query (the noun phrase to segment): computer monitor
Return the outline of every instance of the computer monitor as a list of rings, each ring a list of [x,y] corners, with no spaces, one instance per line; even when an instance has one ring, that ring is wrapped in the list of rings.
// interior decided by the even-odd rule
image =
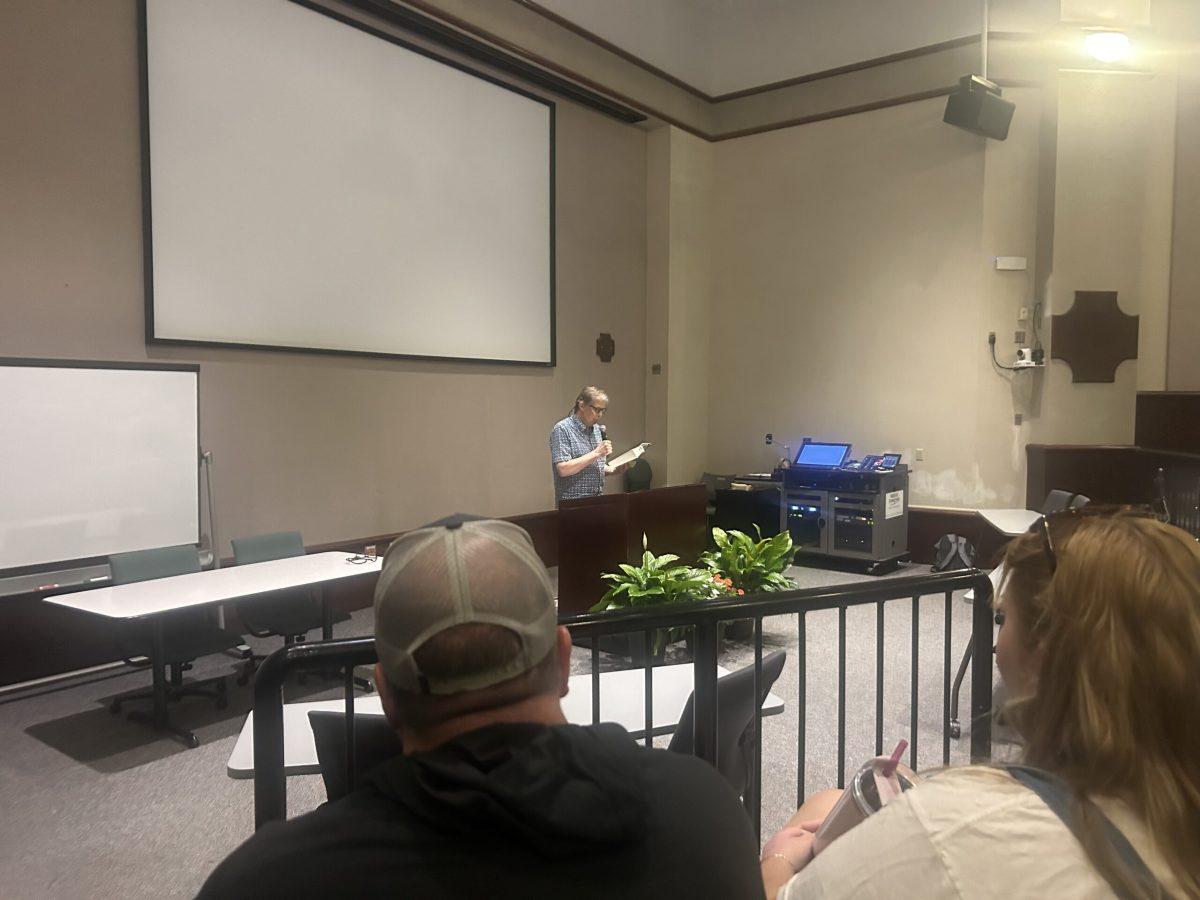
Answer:
[[[851,445],[847,443],[830,443],[808,442],[801,446],[794,461],[796,465],[813,466],[832,468],[840,467],[850,452]]]

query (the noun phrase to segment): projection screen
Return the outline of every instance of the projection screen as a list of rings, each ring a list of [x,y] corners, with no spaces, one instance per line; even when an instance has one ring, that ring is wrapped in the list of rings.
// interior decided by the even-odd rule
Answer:
[[[4,437],[0,442],[0,571],[102,557],[112,553],[199,542],[199,496],[198,367],[185,365],[144,365],[0,359],[0,420]]]
[[[227,345],[554,365],[554,104],[440,60],[388,36],[292,0],[143,0],[147,339],[155,342]]]

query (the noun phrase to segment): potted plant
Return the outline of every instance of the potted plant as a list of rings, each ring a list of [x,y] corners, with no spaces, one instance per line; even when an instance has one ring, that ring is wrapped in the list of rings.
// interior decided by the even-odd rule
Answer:
[[[643,557],[640,565],[620,564],[620,572],[601,575],[612,586],[589,611],[596,612],[605,610],[712,598],[725,592],[723,583],[719,587],[708,570],[681,564],[676,554],[653,555],[647,548],[647,537],[643,535]],[[680,639],[683,629],[657,629],[652,652],[655,660],[661,660],[666,645]],[[629,655],[637,661],[643,654],[643,642],[641,633],[629,633]]]
[[[717,549],[703,553],[698,562],[713,572],[718,584],[724,584],[724,593],[740,595],[777,592],[793,589],[796,583],[783,573],[793,561],[795,549],[790,535],[786,530],[770,538],[763,538],[755,525],[758,541],[737,530],[728,531],[715,527],[711,531]],[[745,619],[727,624],[726,635],[732,638],[744,638],[753,633],[753,620]]]

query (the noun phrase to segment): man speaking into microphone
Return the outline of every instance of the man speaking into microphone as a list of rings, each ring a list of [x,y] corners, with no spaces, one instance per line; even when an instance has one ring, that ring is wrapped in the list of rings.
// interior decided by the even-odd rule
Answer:
[[[554,425],[549,437],[554,483],[556,508],[562,500],[596,496],[603,493],[604,477],[622,471],[626,466],[614,468],[606,464],[606,459],[612,452],[612,444],[608,440],[602,421],[608,409],[608,395],[596,386],[587,386],[579,393],[571,413]]]

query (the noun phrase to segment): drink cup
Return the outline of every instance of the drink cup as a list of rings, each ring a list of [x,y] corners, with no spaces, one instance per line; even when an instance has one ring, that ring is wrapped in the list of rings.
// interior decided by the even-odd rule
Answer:
[[[910,769],[902,764],[896,764],[892,776],[885,775],[890,759],[884,755],[867,761],[854,775],[845,790],[819,828],[814,839],[814,854],[818,854],[835,839],[876,812],[901,793],[910,789],[920,782],[920,778]]]

